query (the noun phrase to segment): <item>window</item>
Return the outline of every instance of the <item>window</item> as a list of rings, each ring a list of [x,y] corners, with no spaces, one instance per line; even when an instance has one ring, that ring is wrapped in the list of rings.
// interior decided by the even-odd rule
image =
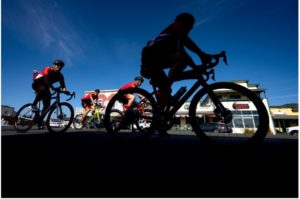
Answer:
[[[256,129],[259,125],[259,117],[257,116],[253,116],[254,121]]]
[[[253,118],[251,117],[244,117],[244,122],[245,128],[254,128]]]
[[[233,122],[234,122],[234,126],[237,128],[243,128],[244,127],[242,117],[234,117]]]
[[[231,111],[233,115],[241,115],[241,111]]]
[[[245,115],[251,115],[253,113],[250,111],[242,111],[242,114]]]

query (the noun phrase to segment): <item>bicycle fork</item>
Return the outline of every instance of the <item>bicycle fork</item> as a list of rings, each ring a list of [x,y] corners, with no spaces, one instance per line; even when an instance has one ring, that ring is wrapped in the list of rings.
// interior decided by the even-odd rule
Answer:
[[[231,122],[233,117],[231,111],[223,106],[223,105],[219,99],[211,89],[210,89],[208,84],[202,79],[202,85],[205,90],[215,106],[215,108],[214,112],[217,118],[221,121],[227,124],[227,123]]]

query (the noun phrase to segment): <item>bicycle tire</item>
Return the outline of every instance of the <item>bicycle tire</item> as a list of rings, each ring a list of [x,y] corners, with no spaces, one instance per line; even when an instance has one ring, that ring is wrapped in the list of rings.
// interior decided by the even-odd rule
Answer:
[[[73,123],[73,127],[78,130],[79,130],[83,129],[84,125],[82,124],[81,119],[83,115],[84,114],[77,114],[74,118]]]
[[[61,133],[66,131],[71,125],[73,121],[74,117],[74,110],[72,106],[69,103],[65,102],[61,102],[63,103],[59,103],[55,108],[51,109],[49,113],[47,118],[46,123],[48,130],[52,133]],[[59,126],[53,124],[54,121],[58,121]],[[59,110],[56,108],[59,107]]]
[[[153,114],[153,116],[152,121],[148,130],[149,133],[154,131],[155,127],[155,123],[154,121],[155,115],[157,111],[156,103],[152,95],[145,90],[140,88],[130,88],[118,92],[118,93],[114,95],[107,105],[104,117],[104,126],[108,132],[113,134],[116,135],[121,129],[125,129],[129,126],[136,123],[136,122],[139,117],[136,110],[129,109],[125,111],[123,108],[122,103],[123,96],[129,94],[136,95],[136,100],[138,100],[137,94],[141,95],[145,97],[149,103],[147,107],[152,110]],[[123,114],[120,114],[116,117],[112,115],[111,116],[112,110],[117,111],[119,111],[114,113],[119,113],[121,112]],[[139,104],[141,100],[136,103]],[[117,124],[119,125],[114,125]]]
[[[16,114],[16,115],[14,118],[14,128],[17,132],[24,133],[29,130],[35,125],[34,118],[36,117],[36,113],[31,111],[30,106],[32,106],[32,103],[30,103],[23,105],[18,111]]]
[[[211,118],[206,117],[210,115],[204,113],[198,117],[196,111],[199,106],[204,100],[209,98],[206,89],[202,89],[196,93],[191,102],[189,110],[190,121],[194,131],[198,136],[209,142],[223,146],[247,146],[259,144],[265,137],[268,131],[269,125],[269,118],[267,110],[264,104],[257,94],[243,86],[237,84],[226,82],[221,82],[208,85],[208,89],[216,94],[225,89],[229,93],[234,93],[235,96],[241,96],[241,98],[236,100],[231,99],[232,101],[226,103],[224,99],[222,105],[229,110],[232,117],[232,121],[227,121],[227,124],[219,126],[217,124],[215,126],[226,129],[221,133],[211,133],[207,127]],[[225,131],[231,124],[232,133]],[[240,120],[241,118],[244,125],[241,125]],[[249,103],[247,108],[245,101]],[[214,116],[218,119],[217,115]],[[249,114],[244,116],[243,114]]]

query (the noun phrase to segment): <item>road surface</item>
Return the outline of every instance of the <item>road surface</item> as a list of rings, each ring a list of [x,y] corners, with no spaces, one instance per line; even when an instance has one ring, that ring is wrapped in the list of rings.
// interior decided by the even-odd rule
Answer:
[[[87,130],[77,131],[71,130],[63,134],[56,135],[50,134],[45,131],[32,130],[25,134],[18,134],[11,129],[2,127],[1,137],[2,151],[2,197],[117,197],[202,197],[298,197],[298,136],[268,136],[263,143],[253,149],[243,150],[238,150],[214,148],[207,145],[189,131],[185,132],[181,131],[171,132],[171,137],[160,137],[154,134],[151,138],[142,140],[131,134],[126,134],[122,140],[114,140],[106,131]]]

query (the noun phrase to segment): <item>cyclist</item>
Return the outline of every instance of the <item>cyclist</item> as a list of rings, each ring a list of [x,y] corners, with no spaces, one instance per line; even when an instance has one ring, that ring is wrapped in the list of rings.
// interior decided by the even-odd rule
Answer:
[[[188,54],[184,48],[186,48],[197,54],[200,58],[203,64],[211,63],[211,55],[204,52],[196,45],[188,35],[192,28],[195,22],[194,16],[189,13],[181,13],[176,17],[174,22],[165,29],[153,40],[149,41],[142,51],[141,63],[141,74],[143,77],[151,79],[151,82],[159,88],[158,97],[159,104],[162,108],[166,106],[166,104],[170,102],[172,92],[171,87],[172,83],[176,80],[176,75],[181,73],[185,70],[188,65],[193,68],[197,67],[192,59]],[[163,69],[170,68],[170,70],[167,76]]]
[[[124,89],[140,87],[144,81],[144,78],[141,76],[136,76],[133,82],[130,82],[121,87],[119,90],[124,90]],[[135,99],[135,96],[131,94],[127,94],[126,97],[125,95],[123,100],[122,98],[123,104],[125,109],[127,109],[131,106]],[[139,98],[140,96],[142,100],[144,97],[139,95]]]
[[[36,106],[38,102],[42,100],[43,102],[43,106],[42,113],[44,113],[50,105],[51,101],[51,95],[50,88],[54,90],[53,84],[57,82],[59,82],[61,87],[63,91],[67,92],[67,89],[65,84],[64,77],[61,71],[64,66],[64,62],[58,59],[53,62],[53,66],[48,66],[43,69],[36,77],[33,81],[32,86],[32,87],[36,94],[32,107],[31,107],[33,111],[38,111],[37,107]],[[41,130],[43,127],[43,118],[40,118],[42,119],[38,122],[38,126]]]
[[[95,108],[95,104],[98,104],[98,95],[100,92],[100,90],[99,89],[95,89],[94,92],[91,92],[87,94],[83,97],[81,98],[81,102],[82,106],[85,110],[85,111],[82,118],[81,117],[81,122],[82,124],[86,116],[90,110]]]

